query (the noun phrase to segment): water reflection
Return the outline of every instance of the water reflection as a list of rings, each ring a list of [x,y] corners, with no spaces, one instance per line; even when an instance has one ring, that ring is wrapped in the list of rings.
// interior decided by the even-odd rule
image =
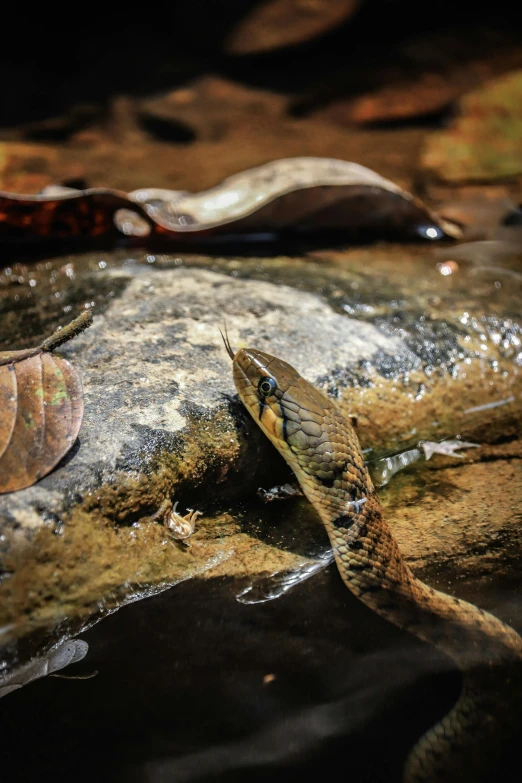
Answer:
[[[334,557],[331,548],[326,548],[323,552],[319,552],[316,560],[306,563],[291,571],[275,572],[269,576],[253,580],[235,596],[240,603],[247,604],[262,603],[279,598],[294,587],[313,576],[333,562]]]
[[[0,732],[13,763],[7,774],[10,783],[56,778],[67,768],[80,783],[124,780],[133,783],[157,783],[216,780],[222,783],[243,780],[286,782],[320,775],[333,781],[345,778],[348,763],[350,780],[359,783],[398,783],[404,758],[420,733],[444,714],[459,695],[460,677],[447,658],[389,625],[354,599],[333,570],[319,574],[271,605],[244,605],[234,601],[234,581],[220,578],[203,584],[188,582],[149,600],[129,605],[83,634],[89,645],[89,670],[98,669],[98,677],[79,683],[43,678],[11,695],[0,707]],[[519,751],[516,739],[505,751],[490,780],[506,779]],[[506,617],[513,592],[508,584],[501,591],[490,590],[490,609]],[[478,587],[469,584],[462,589],[471,598]],[[472,783],[462,771],[461,783]],[[517,621],[522,621],[517,600]]]

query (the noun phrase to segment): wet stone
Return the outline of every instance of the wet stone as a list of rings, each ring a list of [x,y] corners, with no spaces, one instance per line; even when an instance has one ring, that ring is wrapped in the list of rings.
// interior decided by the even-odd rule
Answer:
[[[79,629],[85,617],[97,617],[135,598],[195,576],[234,576],[240,579],[309,566],[324,545],[324,533],[304,500],[287,513],[291,535],[286,541],[280,527],[281,510],[270,511],[255,497],[257,488],[290,481],[287,468],[236,400],[230,364],[218,330],[226,325],[233,348],[257,347],[291,362],[306,378],[334,397],[347,415],[355,413],[363,448],[373,456],[398,443],[430,436],[454,436],[481,414],[462,416],[468,410],[511,398],[517,383],[517,345],[519,326],[511,312],[511,299],[499,301],[495,316],[487,313],[483,282],[475,291],[464,278],[451,286],[448,307],[428,303],[446,284],[425,252],[371,251],[375,269],[369,270],[369,250],[320,257],[230,260],[199,257],[173,258],[138,254],[131,262],[123,254],[103,255],[108,262],[78,257],[55,268],[74,270],[62,278],[69,316],[74,315],[86,285],[96,314],[92,328],[60,350],[78,369],[85,389],[85,416],[77,443],[56,470],[32,488],[0,498],[1,618],[3,641],[46,628],[67,617]],[[156,513],[166,499],[178,500],[181,515],[188,507],[203,512],[187,547],[173,541]],[[30,271],[45,301],[39,328],[37,311],[32,314],[37,330],[48,326],[49,309],[45,277],[56,280],[53,261]],[[10,311],[8,285],[7,314],[13,333],[22,333],[24,313],[33,300]],[[422,546],[411,551],[405,536],[403,550],[422,563]],[[375,274],[380,276],[379,298],[371,288]],[[318,549],[304,544],[319,535]],[[402,276],[395,275],[400,258]]]

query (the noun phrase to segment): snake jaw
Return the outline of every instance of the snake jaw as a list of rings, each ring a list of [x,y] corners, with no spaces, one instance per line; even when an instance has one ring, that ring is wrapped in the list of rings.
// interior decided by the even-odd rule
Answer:
[[[272,376],[268,366],[273,357],[256,350],[248,349],[240,349],[234,357],[233,368],[233,374],[234,382],[240,398],[247,410],[270,441],[274,442],[280,451],[286,452],[289,448],[285,439],[283,418],[280,413],[280,406],[279,401],[280,393],[277,389],[275,394],[265,398],[260,396],[258,392],[259,379]]]

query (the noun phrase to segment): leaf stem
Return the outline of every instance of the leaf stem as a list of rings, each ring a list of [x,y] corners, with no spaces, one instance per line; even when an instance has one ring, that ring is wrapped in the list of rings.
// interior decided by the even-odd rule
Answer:
[[[33,357],[43,352],[50,352],[79,334],[91,325],[93,320],[92,313],[89,309],[83,313],[64,327],[56,331],[46,339],[37,347],[18,351],[14,351],[0,352],[0,366],[17,362]]]
[[[92,312],[89,310],[84,312],[78,317],[72,321],[66,326],[56,331],[42,342],[39,347],[39,350],[49,352],[55,349],[79,334],[91,325],[93,320]]]

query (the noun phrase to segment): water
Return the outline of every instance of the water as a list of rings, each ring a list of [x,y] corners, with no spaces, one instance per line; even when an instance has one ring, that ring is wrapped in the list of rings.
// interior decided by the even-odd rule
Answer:
[[[186,781],[255,779],[296,780],[304,774],[318,774],[341,782],[348,763],[352,781],[397,781],[402,760],[418,734],[447,710],[458,693],[459,679],[442,656],[374,615],[351,596],[340,581],[332,567],[276,601],[260,605],[242,605],[235,600],[233,582],[222,578],[203,584],[188,583],[120,610],[81,636],[89,643],[89,655],[67,673],[97,676],[87,680],[44,679],[6,697],[0,705],[0,727],[10,763],[10,781],[73,776],[78,780]],[[506,774],[510,763],[516,762],[516,742],[494,770],[495,776]],[[497,593],[492,609],[502,614],[510,591]]]

